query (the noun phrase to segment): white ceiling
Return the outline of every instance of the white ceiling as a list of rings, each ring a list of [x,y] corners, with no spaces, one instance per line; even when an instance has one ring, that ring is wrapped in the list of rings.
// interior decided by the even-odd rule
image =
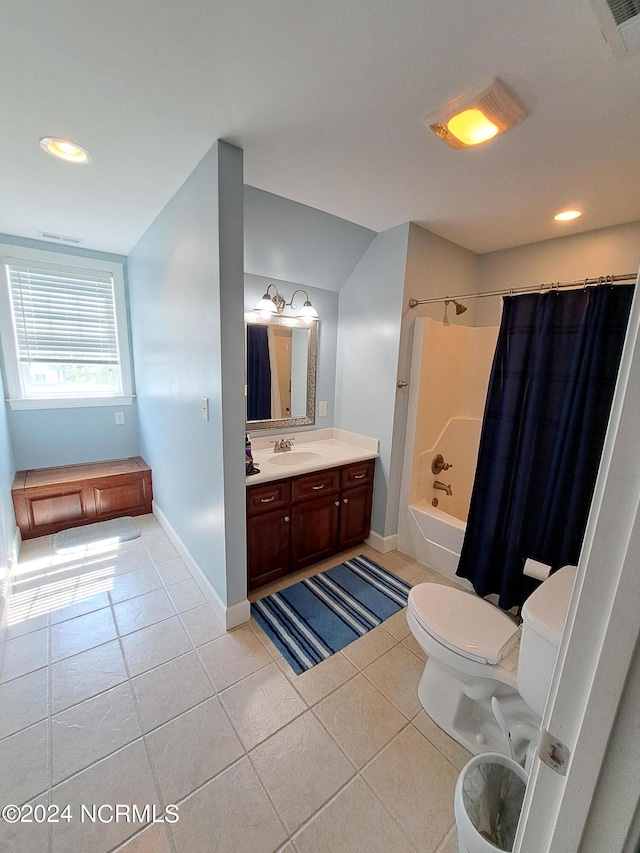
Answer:
[[[208,0],[0,0],[3,42],[0,54],[0,232],[33,238],[45,230],[83,239],[84,247],[126,254],[218,137],[244,148],[245,182],[379,231],[411,220],[478,253],[640,219],[640,53],[620,61],[602,37],[590,0]],[[421,122],[421,116],[494,75],[502,78],[519,96],[531,114],[520,126],[477,150],[457,151],[441,143]],[[39,149],[39,139],[47,134],[68,137],[92,151],[93,163],[82,168],[54,160]],[[576,224],[555,225],[550,217],[566,205],[582,207],[586,213]]]

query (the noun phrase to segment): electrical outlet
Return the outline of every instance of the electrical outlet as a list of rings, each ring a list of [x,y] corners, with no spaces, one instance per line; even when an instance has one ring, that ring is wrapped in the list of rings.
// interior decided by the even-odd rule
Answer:
[[[203,420],[208,421],[209,419],[209,401],[207,397],[203,397],[201,403],[201,415]]]
[[[123,412],[115,412],[115,424],[118,425],[124,425],[125,421]]]
[[[321,401],[318,405],[318,413],[319,417],[326,417],[327,413],[327,402],[325,401]]]

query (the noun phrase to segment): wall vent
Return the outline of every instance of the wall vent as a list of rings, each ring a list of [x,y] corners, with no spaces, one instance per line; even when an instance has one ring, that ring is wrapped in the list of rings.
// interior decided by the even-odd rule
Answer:
[[[83,243],[83,239],[67,236],[56,234],[49,232],[40,231],[38,234],[42,239],[74,245],[79,245]]]
[[[640,51],[640,0],[590,0],[593,6],[601,26],[602,33],[614,52],[621,58]]]

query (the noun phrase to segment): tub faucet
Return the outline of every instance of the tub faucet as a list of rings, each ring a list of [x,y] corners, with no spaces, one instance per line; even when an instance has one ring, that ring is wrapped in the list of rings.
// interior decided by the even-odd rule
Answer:
[[[445,484],[437,480],[433,484],[433,488],[437,490],[441,490],[445,492],[448,496],[452,496],[453,492],[452,491],[451,484]]]
[[[273,452],[276,453],[290,451],[296,438],[282,438],[271,442],[274,446]]]

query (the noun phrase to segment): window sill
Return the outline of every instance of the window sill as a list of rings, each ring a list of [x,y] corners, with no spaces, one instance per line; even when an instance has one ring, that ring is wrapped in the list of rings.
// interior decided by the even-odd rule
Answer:
[[[123,406],[132,405],[134,397],[130,395],[121,395],[123,396],[104,397],[60,398],[45,398],[11,399],[7,401],[12,410],[57,409],[70,408],[88,408],[110,406]]]

